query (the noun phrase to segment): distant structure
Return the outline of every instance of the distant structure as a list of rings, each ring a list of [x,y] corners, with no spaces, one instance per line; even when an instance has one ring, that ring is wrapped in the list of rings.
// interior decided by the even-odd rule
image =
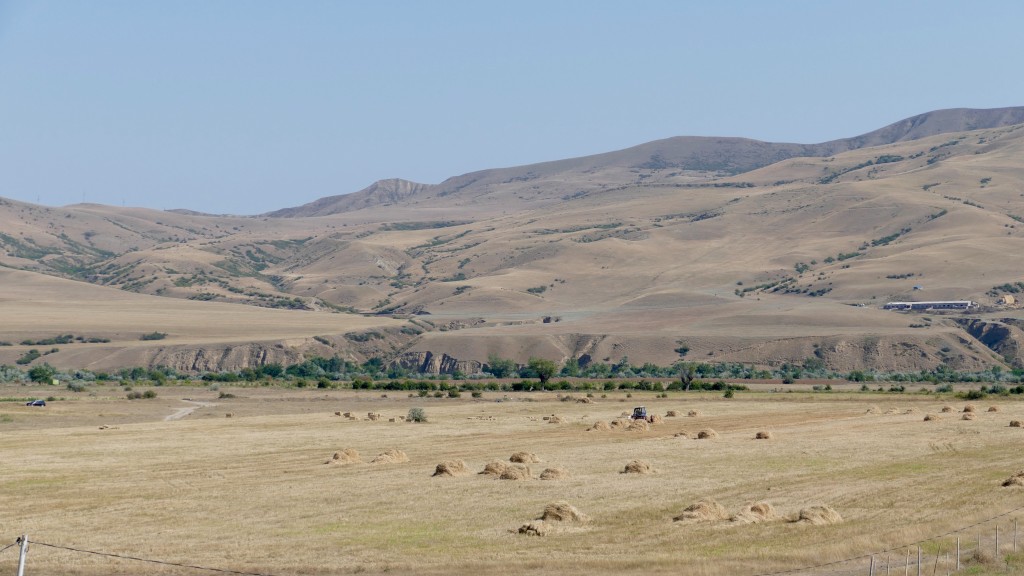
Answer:
[[[1001,296],[997,302],[997,304],[1002,305],[1006,305],[1011,306],[1016,304],[1016,298],[1012,295],[1006,294]]]
[[[910,302],[889,302],[884,305],[882,309],[891,310],[968,310],[979,305],[971,300],[955,300],[953,301],[932,301]]]

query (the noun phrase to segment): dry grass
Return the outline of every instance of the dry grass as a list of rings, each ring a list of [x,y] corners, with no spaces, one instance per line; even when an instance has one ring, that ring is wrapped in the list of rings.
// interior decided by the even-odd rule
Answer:
[[[781,518],[777,513],[773,505],[767,502],[762,501],[756,503],[744,505],[742,509],[736,514],[729,518],[730,521],[742,524],[753,524],[773,521]]]
[[[460,460],[447,460],[437,465],[434,474],[431,476],[459,476],[468,474],[469,471],[464,461]]]
[[[542,480],[564,480],[569,478],[570,476],[569,472],[565,469],[560,467],[555,467],[543,470],[539,477]]]
[[[1007,427],[1009,419],[1024,420],[1024,405],[1010,398],[1001,403],[1001,417],[964,423],[950,417],[921,427],[919,414],[864,418],[865,395],[837,392],[827,395],[746,392],[727,402],[718,394],[690,393],[686,401],[713,415],[700,422],[723,433],[715,442],[665,441],[681,429],[668,422],[662,435],[585,433],[585,425],[546,426],[540,418],[557,409],[578,423],[612,419],[622,407],[616,402],[555,404],[551,394],[516,395],[502,404],[450,398],[430,403],[431,422],[420,426],[386,425],[332,416],[342,406],[356,413],[401,414],[424,400],[347,391],[231,388],[233,419],[224,420],[222,407],[202,408],[183,420],[164,422],[185,397],[216,402],[216,393],[197,388],[162,387],[159,397],[147,403],[128,402],[116,386],[94,386],[95,397],[82,394],[35,411],[11,402],[0,402],[0,461],[5,462],[0,500],[4,525],[52,543],[249,572],[315,574],[405,572],[431,576],[506,571],[517,573],[619,574],[636,568],[636,550],[642,548],[644,573],[674,575],[685,561],[695,573],[717,576],[789,569],[880,550],[990,517],[1013,507],[1000,483],[1019,468],[1018,431]],[[810,503],[825,502],[841,513],[846,522],[804,529],[782,522],[672,523],[682,507],[710,495],[737,518],[751,502],[769,501],[779,514],[794,515]],[[463,459],[479,472],[490,460],[507,459],[511,449],[528,450],[573,473],[560,481],[497,482],[500,473],[429,479],[439,462]],[[114,573],[181,573],[100,558],[47,551],[30,557],[34,573],[91,576]],[[566,500],[592,518],[586,525],[547,529],[544,539],[511,534],[553,502]],[[410,462],[397,465],[321,465],[342,446],[359,452],[365,461],[393,446],[408,452]],[[899,407],[936,410],[934,396],[901,395]],[[16,386],[0,391],[4,397],[52,394],[53,387]],[[657,464],[658,474],[617,474],[632,459]],[[757,431],[770,429],[785,442],[749,442]],[[650,409],[665,413],[660,400],[635,393]],[[0,557],[0,570],[12,572],[14,557]]]
[[[678,515],[672,519],[677,522],[686,522],[697,521],[701,522],[712,521],[718,521],[728,519],[729,515],[726,509],[716,501],[711,499],[706,499],[697,502],[688,506]]]
[[[401,450],[390,448],[374,457],[370,462],[370,464],[387,464],[404,463],[409,461],[407,454]]]
[[[804,523],[817,526],[824,526],[836,524],[843,522],[842,516],[832,508],[828,506],[811,506],[800,510],[798,517],[795,522]]]

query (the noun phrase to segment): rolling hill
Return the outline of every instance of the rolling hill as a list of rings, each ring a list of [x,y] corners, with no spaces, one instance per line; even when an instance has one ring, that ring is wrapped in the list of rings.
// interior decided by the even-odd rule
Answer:
[[[201,313],[169,330],[168,342],[139,343],[137,334],[163,328],[114,314],[128,340],[98,346],[94,358],[61,350],[44,359],[52,364],[76,367],[165,362],[184,370],[196,369],[195,354],[203,353],[205,369],[236,369],[266,361],[258,354],[223,353],[224,349],[286,350],[291,356],[337,354],[360,360],[374,355],[416,370],[476,372],[492,353],[522,362],[532,356],[670,364],[686,351],[685,360],[775,365],[816,357],[835,369],[921,370],[944,366],[975,371],[991,366],[1022,366],[1020,310],[996,305],[999,296],[1022,289],[1024,214],[1024,107],[993,110],[946,110],[920,115],[858,137],[811,145],[766,143],[735,138],[673,138],[596,156],[470,173],[432,186],[398,180],[380,181],[366,190],[254,217],[219,216],[86,205],[50,208],[0,199],[0,265],[17,271],[18,285],[56,290],[72,303],[85,288],[117,298],[130,291],[143,308],[175,310],[177,306],[230,306],[235,323],[260,322],[261,330],[235,332],[210,343]],[[70,331],[90,333],[88,314],[66,313],[67,329],[34,323],[24,297],[11,297],[0,291],[0,315],[17,305],[23,314],[0,329],[0,364],[24,353],[20,341]],[[884,301],[970,299],[984,305],[968,313],[900,313],[881,310]],[[267,312],[316,321],[297,334],[284,319],[280,334],[262,319]],[[113,349],[150,350],[126,360]],[[162,353],[172,342],[179,357]]]

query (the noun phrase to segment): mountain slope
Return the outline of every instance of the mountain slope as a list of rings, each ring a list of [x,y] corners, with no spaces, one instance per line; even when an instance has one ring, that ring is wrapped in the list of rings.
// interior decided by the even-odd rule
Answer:
[[[267,214],[272,217],[320,216],[406,202],[411,206],[496,203],[508,208],[509,196],[522,195],[531,202],[551,202],[594,191],[631,184],[681,184],[699,182],[718,177],[738,175],[794,157],[823,157],[858,149],[916,140],[944,133],[993,128],[1024,123],[1024,107],[991,109],[951,109],[935,111],[908,118],[863,135],[816,144],[773,143],[741,138],[691,137],[674,137],[602,154],[516,167],[484,170],[450,178],[437,185],[419,184],[397,179],[380,181],[359,192],[323,198],[299,207],[283,209]],[[512,201],[511,205],[521,209],[525,203]],[[502,199],[492,197],[500,190]]]

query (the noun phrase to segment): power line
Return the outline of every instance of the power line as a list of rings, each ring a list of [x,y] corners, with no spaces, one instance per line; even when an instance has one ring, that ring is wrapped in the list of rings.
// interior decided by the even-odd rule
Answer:
[[[17,545],[20,543],[20,540],[16,540],[15,542],[8,545],[0,549],[0,553],[2,553],[8,549]]]
[[[247,572],[179,563],[124,555],[80,549],[69,547],[51,544],[33,540],[31,544],[75,552],[120,559],[186,568],[222,573],[249,576],[275,576],[270,574],[264,573]]]

